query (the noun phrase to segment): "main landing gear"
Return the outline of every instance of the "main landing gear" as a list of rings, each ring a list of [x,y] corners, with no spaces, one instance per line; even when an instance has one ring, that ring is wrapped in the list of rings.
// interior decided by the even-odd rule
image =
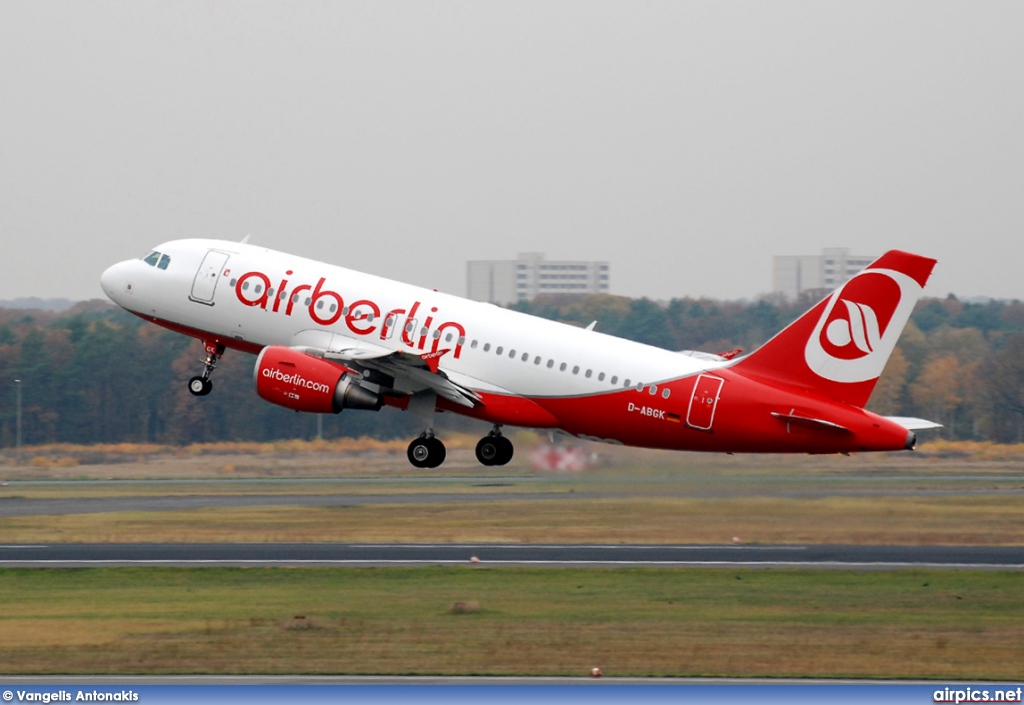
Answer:
[[[217,342],[203,341],[207,355],[204,362],[205,368],[201,375],[192,377],[188,383],[188,388],[191,394],[195,396],[206,396],[212,391],[212,383],[210,376],[216,366],[217,360],[222,356],[225,351],[225,347]]]
[[[443,443],[431,433],[426,432],[410,443],[407,453],[408,460],[417,468],[436,468],[446,459],[446,449]]]
[[[418,468],[435,468],[442,464],[446,457],[446,449],[443,443],[433,435],[432,430],[428,430],[410,443],[407,452],[407,456],[411,464]],[[495,426],[490,433],[479,441],[476,447],[476,457],[480,463],[486,466],[501,466],[506,464],[512,459],[514,452],[513,444],[505,437],[501,435],[499,427]]]
[[[501,466],[507,464],[513,456],[514,452],[513,444],[505,437],[501,435],[499,426],[495,425],[490,433],[479,441],[475,450],[476,457],[480,463],[486,466]]]

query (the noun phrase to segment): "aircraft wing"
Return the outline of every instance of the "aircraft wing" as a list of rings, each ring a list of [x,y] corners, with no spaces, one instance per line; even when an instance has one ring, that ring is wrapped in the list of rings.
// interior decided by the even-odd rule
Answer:
[[[407,352],[397,352],[376,344],[365,341],[353,341],[336,335],[330,340],[296,336],[295,347],[347,366],[373,370],[388,378],[389,384],[380,384],[396,392],[409,395],[423,391],[430,390],[456,404],[470,408],[483,404],[481,398],[471,389],[451,381],[439,367],[440,362],[449,349],[439,350],[433,353],[415,354]],[[326,343],[322,348],[314,343]],[[370,382],[381,383],[375,380],[371,375]],[[307,346],[301,343],[313,343]]]

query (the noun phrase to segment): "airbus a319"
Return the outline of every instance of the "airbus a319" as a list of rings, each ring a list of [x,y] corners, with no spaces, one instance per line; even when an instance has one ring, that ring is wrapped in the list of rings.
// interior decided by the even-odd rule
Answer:
[[[206,353],[204,369],[187,383],[197,398],[210,394],[216,361],[229,349],[255,354],[254,378],[257,394],[272,403],[303,413],[338,413],[344,409],[379,410],[384,404],[416,414],[423,432],[409,444],[408,459],[416,467],[437,467],[447,454],[433,428],[437,412],[455,412],[491,423],[491,431],[477,443],[476,458],[485,466],[505,465],[513,456],[513,445],[502,432],[504,426],[556,429],[577,437],[638,447],[736,453],[841,453],[914,449],[916,430],[938,426],[926,420],[879,416],[864,407],[935,265],[935,260],[896,250],[888,252],[755,351],[746,355],[674,352],[245,243],[188,238],[161,244],[143,257],[114,264],[100,277],[103,290],[115,303],[146,320],[203,341]]]

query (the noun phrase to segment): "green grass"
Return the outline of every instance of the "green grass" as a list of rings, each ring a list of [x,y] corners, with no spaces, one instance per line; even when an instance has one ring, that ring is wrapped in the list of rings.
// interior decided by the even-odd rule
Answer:
[[[173,569],[169,568],[0,570],[0,674],[83,673],[170,673],[477,674],[584,675],[595,665],[611,676],[855,677],[1018,680],[1024,672],[1024,573],[925,571],[873,572],[796,570],[754,571],[680,569],[493,569],[469,566],[452,568],[324,569]]]

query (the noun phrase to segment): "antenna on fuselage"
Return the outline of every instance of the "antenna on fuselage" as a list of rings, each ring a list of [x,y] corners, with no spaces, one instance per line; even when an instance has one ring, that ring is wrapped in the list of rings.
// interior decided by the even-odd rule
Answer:
[[[248,234],[242,238],[241,243],[242,244],[247,244],[250,238],[251,238],[251,234]]]

